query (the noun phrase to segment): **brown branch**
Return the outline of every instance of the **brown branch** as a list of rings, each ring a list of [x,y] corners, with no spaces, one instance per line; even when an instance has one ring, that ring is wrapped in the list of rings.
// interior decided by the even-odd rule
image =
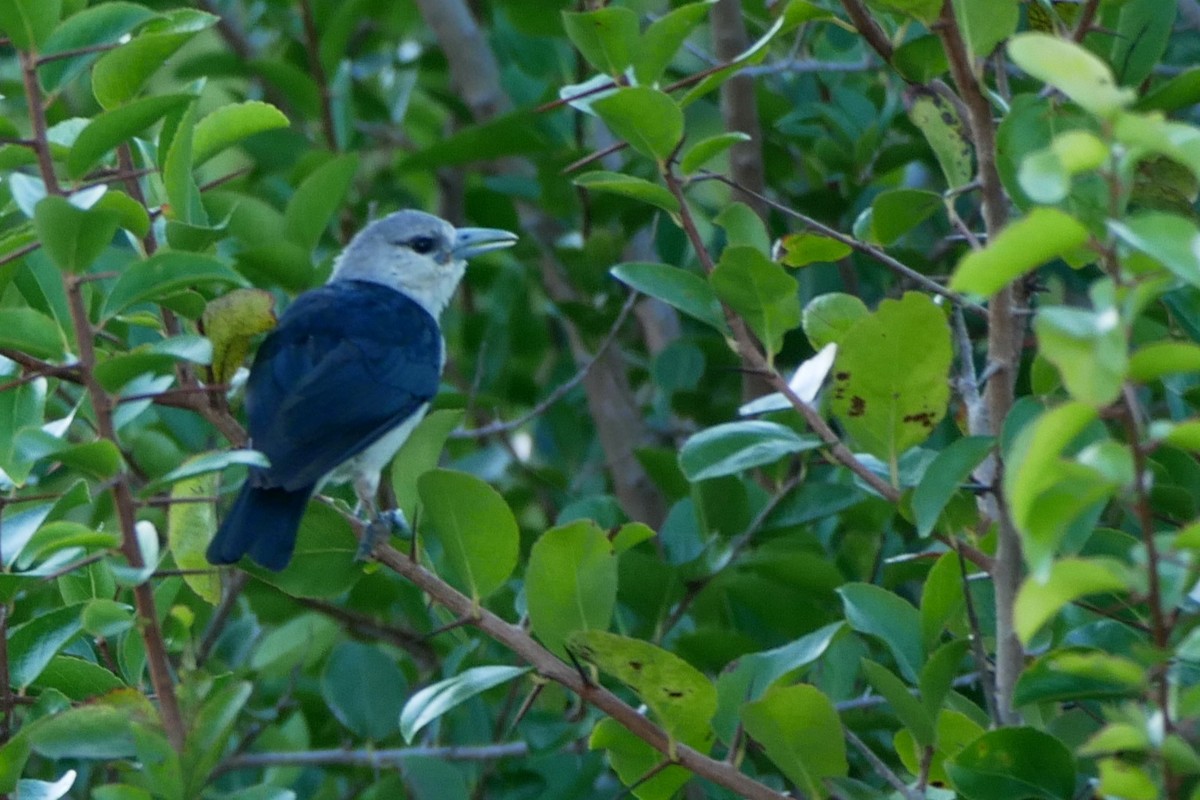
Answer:
[[[1077,42],[1082,42],[1087,35],[1092,29],[1100,4],[1100,0],[1086,0],[1081,9],[1076,27],[1072,32],[1072,39]]]
[[[865,40],[881,57],[886,63],[891,64],[894,53],[894,49],[888,36],[879,24],[870,14],[862,0],[841,0],[842,5],[851,19],[855,27]]]
[[[160,712],[168,740],[177,751],[182,751],[186,733],[175,692],[168,655],[158,619],[152,587],[146,582],[134,587],[134,597],[152,685],[159,703]],[[91,323],[83,295],[83,285],[77,277],[64,272],[62,276],[79,351],[78,373],[92,403],[97,429],[101,437],[120,447],[113,420],[114,402],[95,377],[96,354],[94,347],[95,331]],[[49,194],[61,195],[62,191],[55,174],[50,153],[45,112],[40,85],[36,74],[37,62],[31,53],[19,51],[22,74],[41,175]],[[135,503],[127,472],[122,471],[113,479],[111,488],[122,535],[122,551],[133,568],[144,567],[144,563],[136,535]]]
[[[310,0],[299,0],[305,38],[304,44],[312,76],[319,89],[323,131],[328,147],[334,151],[339,150],[336,131],[336,125],[333,113],[332,94],[327,74],[321,61],[319,49],[319,38]]]
[[[440,578],[389,545],[379,544],[372,555],[382,563],[410,581],[458,618],[464,619],[494,640],[508,648],[536,670],[538,674],[563,686],[606,714],[656,750],[670,758],[674,749],[677,763],[697,775],[750,800],[785,800],[785,796],[745,775],[729,764],[715,760],[679,742],[672,743],[665,731],[607,689],[587,682],[575,668],[563,662],[539,644],[525,630],[502,619],[452,587]],[[361,535],[362,523],[351,518],[351,523]]]
[[[275,766],[295,766],[340,765],[369,767],[377,769],[393,766],[411,758],[430,758],[445,761],[483,762],[509,758],[520,758],[529,756],[529,746],[525,741],[473,746],[418,746],[390,749],[363,749],[359,750],[339,749],[311,750],[295,752],[262,752],[237,755],[221,763],[212,771],[214,776],[235,770]]]
[[[746,367],[765,377],[768,384],[783,395],[804,418],[809,427],[829,448],[834,459],[850,469],[881,496],[894,504],[900,501],[899,491],[868,468],[849,450],[815,408],[800,398],[773,366],[753,341],[743,320],[722,303],[725,318],[734,334],[734,341],[740,358]],[[684,230],[706,273],[712,273],[714,265],[689,209],[680,183],[669,163],[663,170],[664,181],[680,204],[680,217]]]
[[[1011,519],[1003,491],[1003,465],[997,451],[977,472],[993,488],[984,508],[998,524],[997,550],[992,574],[996,607],[996,682],[998,722],[1005,725],[1017,720],[1013,705],[1016,681],[1023,667],[1024,651],[1013,626],[1016,596],[1021,580],[1023,563],[1020,538]],[[945,1],[939,21],[934,27],[946,53],[954,82],[967,111],[967,118],[976,155],[987,241],[994,241],[1008,220],[1008,201],[998,171],[996,159],[996,131],[990,102],[977,78],[969,52],[958,26],[950,0]],[[988,366],[995,369],[985,388],[986,414],[977,419],[973,434],[991,435],[1007,416],[1014,399],[1016,373],[1024,338],[1024,327],[1014,310],[1018,303],[1018,291],[1010,284],[994,295],[988,306]]]
[[[115,49],[122,45],[119,43],[103,43],[42,55],[36,58],[36,62],[38,66],[55,61],[92,53],[103,52]]]

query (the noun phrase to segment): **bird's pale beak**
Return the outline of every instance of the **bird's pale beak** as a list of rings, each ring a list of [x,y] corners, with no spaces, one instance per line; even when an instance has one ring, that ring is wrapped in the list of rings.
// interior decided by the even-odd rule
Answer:
[[[484,253],[509,247],[516,243],[518,239],[517,235],[505,230],[481,228],[458,228],[455,233],[452,251],[455,260],[466,260]]]

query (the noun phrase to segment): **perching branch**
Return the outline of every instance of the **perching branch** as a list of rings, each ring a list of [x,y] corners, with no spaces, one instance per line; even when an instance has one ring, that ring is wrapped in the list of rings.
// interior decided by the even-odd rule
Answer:
[[[544,678],[560,684],[622,725],[640,739],[669,758],[673,748],[678,764],[699,776],[750,800],[786,800],[785,796],[743,774],[730,764],[713,759],[679,742],[672,743],[665,731],[607,689],[587,682],[575,668],[565,663],[543,647],[525,629],[504,620],[461,593],[419,563],[389,545],[380,543],[372,555],[382,563],[414,584],[434,601],[512,651]],[[360,538],[364,530],[361,521],[347,517]]]

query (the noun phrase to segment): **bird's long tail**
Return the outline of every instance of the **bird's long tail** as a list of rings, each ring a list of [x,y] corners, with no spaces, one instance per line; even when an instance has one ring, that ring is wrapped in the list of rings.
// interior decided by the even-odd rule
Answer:
[[[261,566],[276,571],[282,570],[291,559],[301,519],[304,514],[312,487],[296,491],[270,487],[254,487],[249,479],[243,486],[240,493],[207,549],[208,560],[214,564],[232,564],[247,554]]]

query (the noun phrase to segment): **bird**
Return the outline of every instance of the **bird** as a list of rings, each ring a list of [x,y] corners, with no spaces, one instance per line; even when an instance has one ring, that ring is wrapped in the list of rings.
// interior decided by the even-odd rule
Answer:
[[[297,296],[259,347],[246,380],[244,404],[251,447],[265,455],[269,466],[252,466],[237,496],[206,550],[213,565],[233,564],[245,556],[268,570],[281,571],[291,561],[301,520],[311,496],[326,482],[352,482],[359,500],[373,514],[380,474],[424,415],[438,388],[445,358],[439,319],[465,273],[467,259],[513,245],[518,237],[507,230],[455,226],[436,216],[416,210],[401,210],[371,223],[357,234],[338,257],[328,283]]]

